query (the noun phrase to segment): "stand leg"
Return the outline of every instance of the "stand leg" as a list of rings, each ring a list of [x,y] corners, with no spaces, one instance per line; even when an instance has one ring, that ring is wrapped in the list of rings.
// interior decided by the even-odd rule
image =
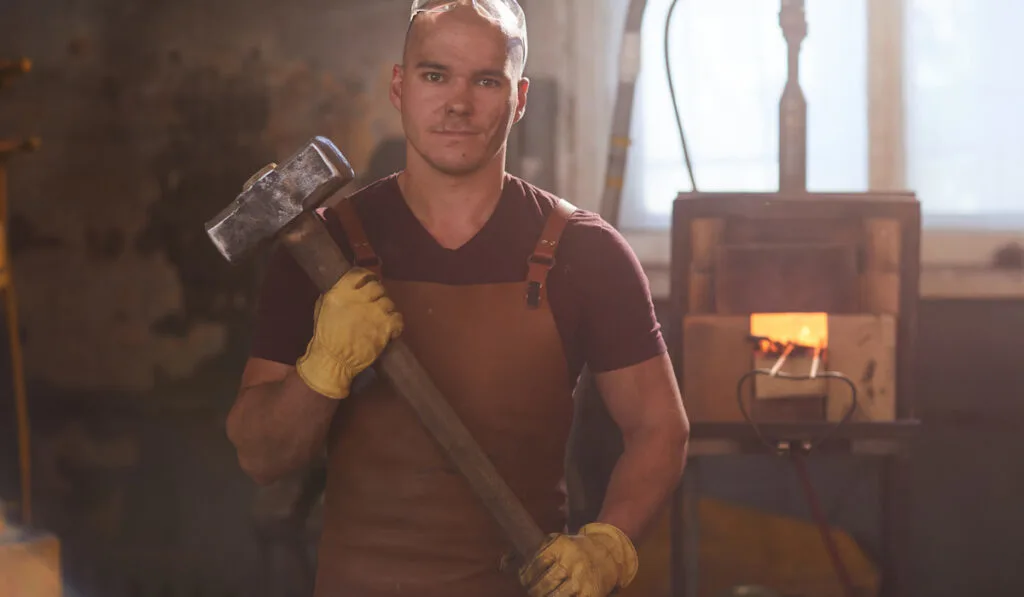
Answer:
[[[670,511],[671,535],[671,594],[675,597],[696,597],[698,593],[699,548],[698,475],[698,460],[692,457],[688,462],[682,480],[674,493]]]
[[[19,322],[16,297],[9,277],[3,289],[7,315],[13,386],[14,391],[18,434],[18,448],[20,464],[21,481],[21,525],[32,526],[30,432],[19,329]]]
[[[911,484],[907,476],[906,456],[902,454],[895,454],[884,457],[881,468],[881,521],[883,561],[880,591],[880,597],[908,597],[907,591],[910,585],[907,578],[909,566],[909,541],[908,530],[911,523],[908,519],[911,510],[908,506],[910,497],[909,492]]]

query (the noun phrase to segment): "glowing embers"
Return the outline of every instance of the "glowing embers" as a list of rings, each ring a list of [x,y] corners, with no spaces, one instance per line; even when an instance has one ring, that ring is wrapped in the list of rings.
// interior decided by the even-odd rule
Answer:
[[[754,369],[769,371],[770,375],[758,375],[754,382],[754,399],[775,399],[809,397],[825,397],[828,393],[828,381],[818,375],[825,367],[828,345],[828,315],[824,313],[759,313],[750,315],[750,336],[754,344]]]

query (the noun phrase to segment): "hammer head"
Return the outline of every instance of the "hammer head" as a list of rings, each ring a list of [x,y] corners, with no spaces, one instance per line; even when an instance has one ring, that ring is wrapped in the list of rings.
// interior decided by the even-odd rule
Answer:
[[[332,195],[354,179],[354,172],[348,161],[329,139],[318,136],[281,164],[266,168],[252,178],[235,200],[205,225],[206,232],[222,255],[231,263],[236,263],[273,238],[300,214],[317,208]]]

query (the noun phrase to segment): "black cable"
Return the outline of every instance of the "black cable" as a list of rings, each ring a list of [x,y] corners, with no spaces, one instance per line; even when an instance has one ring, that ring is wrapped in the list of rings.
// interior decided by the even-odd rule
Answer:
[[[776,450],[778,446],[767,441],[764,437],[757,423],[750,417],[743,400],[743,386],[746,381],[760,375],[798,381],[803,381],[822,378],[837,379],[844,383],[850,388],[851,396],[851,403],[850,407],[844,416],[824,434],[816,440],[809,440],[809,447],[805,448],[807,452],[819,445],[834,434],[836,430],[849,421],[858,407],[857,391],[854,382],[841,373],[832,371],[822,372],[813,377],[809,375],[794,375],[782,372],[773,372],[767,369],[754,369],[743,375],[737,383],[737,401],[742,414],[747,422],[752,426],[760,441],[770,448]]]
[[[752,426],[760,441],[771,449],[790,456],[799,476],[813,519],[821,534],[828,555],[838,580],[846,596],[853,597],[856,593],[847,568],[840,555],[827,518],[822,507],[818,496],[814,489],[803,457],[823,442],[851,418],[858,406],[856,386],[848,377],[839,372],[825,371],[814,376],[808,375],[794,375],[782,372],[773,372],[767,369],[754,369],[743,375],[737,383],[737,401],[742,414],[748,423]],[[845,416],[815,441],[808,441],[805,445],[793,446],[783,449],[777,444],[772,444],[765,439],[757,423],[750,416],[743,401],[743,383],[759,375],[797,381],[823,378],[838,379],[847,385],[851,392],[851,404]]]
[[[693,192],[697,192],[697,187],[685,135],[673,81],[671,66],[670,51],[670,40],[669,33],[672,17],[679,0],[673,0],[666,17],[664,37],[664,51],[665,65],[671,99],[679,136],[682,147],[683,155]]]

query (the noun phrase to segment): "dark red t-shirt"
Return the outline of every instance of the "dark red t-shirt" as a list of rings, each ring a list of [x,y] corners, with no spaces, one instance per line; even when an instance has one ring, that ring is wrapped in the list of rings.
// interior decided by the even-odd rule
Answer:
[[[636,257],[621,235],[595,213],[578,209],[564,231],[554,267],[548,276],[548,295],[569,368],[569,378],[575,382],[584,363],[594,372],[614,370],[644,361],[665,351],[660,326],[655,316],[647,279]],[[409,209],[401,193],[395,174],[376,181],[351,196],[369,241],[383,263],[382,275],[389,279],[459,285],[513,282],[526,279],[527,261],[538,240],[547,217],[558,198],[514,176],[506,175],[504,191],[490,219],[472,239],[454,251],[440,246]],[[291,365],[304,353],[312,332],[312,314],[319,292],[289,254],[279,249],[269,263],[258,307],[250,355]],[[353,257],[335,214],[327,214],[325,220],[332,235],[349,258]]]

